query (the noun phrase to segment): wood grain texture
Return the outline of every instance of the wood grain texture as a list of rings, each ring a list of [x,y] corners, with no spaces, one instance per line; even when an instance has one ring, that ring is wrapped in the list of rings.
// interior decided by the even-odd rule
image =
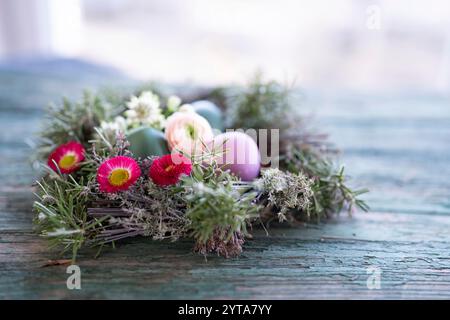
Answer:
[[[124,298],[169,299],[225,299],[229,298],[300,299],[382,299],[450,298],[450,159],[450,111],[448,99],[436,97],[381,97],[348,95],[327,97],[311,94],[304,108],[306,112],[315,112],[317,122],[343,150],[342,162],[346,164],[355,184],[370,187],[371,193],[365,197],[374,210],[366,214],[359,213],[350,219],[344,214],[321,225],[309,225],[296,228],[272,228],[268,237],[262,230],[255,230],[255,237],[246,243],[244,253],[238,258],[229,259],[213,256],[207,258],[191,253],[191,241],[171,242],[156,242],[143,238],[129,240],[115,249],[106,249],[98,259],[94,258],[96,251],[83,250],[78,262],[82,273],[82,290],[66,289],[66,265],[43,267],[50,259],[61,258],[56,251],[49,251],[45,240],[33,234],[31,218],[33,172],[27,160],[30,150],[25,142],[38,127],[41,107],[48,101],[57,99],[63,91],[73,96],[84,84],[96,86],[110,79],[110,74],[101,77],[101,72],[94,69],[72,74],[72,82],[55,81],[58,75],[52,74],[46,76],[0,70],[0,180],[0,299]],[[369,290],[366,284],[369,266],[379,267],[381,273],[381,290]]]

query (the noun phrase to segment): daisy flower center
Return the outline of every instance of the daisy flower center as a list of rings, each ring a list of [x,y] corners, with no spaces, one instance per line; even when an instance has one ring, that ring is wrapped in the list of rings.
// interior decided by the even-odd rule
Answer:
[[[166,171],[164,172],[169,172],[176,167],[173,165],[168,165],[164,170]]]
[[[69,169],[73,167],[76,163],[77,162],[77,158],[75,154],[70,154],[70,153],[63,156],[58,163],[59,167],[63,169]]]
[[[140,104],[135,110],[138,117],[141,118],[145,118],[149,116],[149,111],[147,105],[143,104]]]
[[[129,180],[130,176],[130,174],[128,170],[123,168],[119,168],[112,170],[108,178],[109,183],[114,186],[118,187],[124,185]]]

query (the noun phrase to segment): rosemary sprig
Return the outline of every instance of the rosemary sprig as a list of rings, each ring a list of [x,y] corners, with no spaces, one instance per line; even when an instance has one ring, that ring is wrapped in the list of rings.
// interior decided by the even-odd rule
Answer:
[[[292,149],[288,157],[284,159],[284,165],[288,171],[296,173],[302,172],[313,180],[312,188],[313,192],[311,205],[306,209],[307,219],[316,218],[319,222],[321,218],[327,217],[334,213],[338,213],[345,209],[350,215],[356,207],[364,211],[369,211],[369,206],[358,197],[367,192],[367,189],[353,190],[347,184],[348,178],[344,173],[344,167],[337,168],[329,157],[320,154],[315,150],[311,148],[303,149]]]

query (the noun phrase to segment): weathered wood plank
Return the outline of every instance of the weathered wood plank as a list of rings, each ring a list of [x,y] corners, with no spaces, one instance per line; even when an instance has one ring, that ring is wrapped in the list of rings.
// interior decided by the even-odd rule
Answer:
[[[6,298],[122,298],[128,299],[149,298],[285,298],[450,298],[450,263],[448,235],[443,241],[429,240],[406,240],[409,224],[419,224],[428,218],[416,214],[413,222],[398,214],[374,213],[350,219],[342,217],[336,221],[311,228],[287,229],[282,228],[272,229],[269,238],[261,231],[257,231],[254,239],[247,242],[242,256],[234,259],[225,259],[213,256],[207,258],[191,253],[192,244],[189,240],[176,243],[151,241],[142,238],[128,241],[115,250],[108,248],[100,258],[93,260],[94,250],[84,250],[78,262],[82,272],[82,290],[74,292],[66,289],[65,284],[66,279],[65,266],[41,268],[49,258],[56,258],[56,254],[49,254],[43,241],[29,232],[17,231],[2,231],[0,243],[0,290]],[[372,265],[382,270],[380,290],[368,290],[367,285],[367,269]],[[439,228],[447,228],[450,221],[446,216],[430,225],[438,231],[435,239],[439,239]],[[380,240],[363,238],[371,228],[378,230],[377,234],[390,240]],[[386,236],[385,232],[391,232],[386,220],[399,227],[399,235]],[[438,227],[442,222],[448,225]],[[426,233],[421,237],[429,237]]]

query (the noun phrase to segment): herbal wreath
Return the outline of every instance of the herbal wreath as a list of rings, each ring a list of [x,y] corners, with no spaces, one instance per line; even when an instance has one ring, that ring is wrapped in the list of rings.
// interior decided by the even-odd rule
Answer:
[[[145,236],[155,240],[189,238],[195,240],[194,251],[204,254],[215,253],[227,257],[239,254],[251,226],[258,224],[268,225],[272,221],[294,224],[300,221],[316,221],[346,209],[350,212],[356,207],[366,211],[368,207],[358,196],[367,190],[350,190],[343,169],[334,164],[334,149],[321,135],[308,132],[288,89],[273,81],[265,82],[258,76],[246,87],[224,87],[203,91],[194,96],[186,95],[183,100],[177,96],[167,94],[168,89],[151,85],[137,89],[131,97],[116,91],[104,91],[93,95],[86,92],[81,102],[64,101],[61,106],[50,105],[45,126],[38,138],[37,159],[47,160],[44,173],[36,184],[35,221],[39,233],[64,249],[72,251],[74,260],[80,247],[111,244],[128,237]],[[276,133],[264,141],[247,134],[261,129]],[[269,144],[272,152],[269,163],[262,161],[262,144]],[[234,132],[223,132],[224,128],[242,129]]]

